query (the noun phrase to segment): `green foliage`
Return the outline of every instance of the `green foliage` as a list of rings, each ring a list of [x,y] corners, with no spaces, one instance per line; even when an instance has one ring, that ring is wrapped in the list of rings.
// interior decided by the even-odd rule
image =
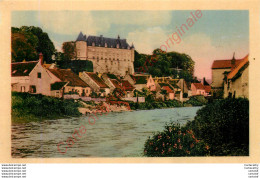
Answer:
[[[35,120],[39,120],[48,118],[53,119],[60,116],[77,116],[81,115],[78,110],[79,104],[73,100],[62,100],[62,99],[45,96],[39,94],[35,95],[33,95],[26,93],[22,93],[12,92],[12,120],[17,122],[17,118],[23,118],[26,122],[28,116],[35,118]]]
[[[55,48],[53,43],[50,39],[47,33],[43,32],[41,28],[32,26],[23,26],[20,28],[12,27],[11,31],[12,33],[12,61],[15,62],[20,62],[24,60],[29,61],[38,60],[38,53],[42,52],[44,57],[44,61],[48,63],[52,62],[52,56],[55,52]]]
[[[200,95],[195,96],[190,97],[190,99],[183,104],[187,105],[198,106],[202,106],[206,104],[207,104],[208,101],[207,100],[204,96]]]
[[[153,51],[153,55],[139,54],[136,50],[135,53],[135,59],[134,63],[135,71],[139,72],[143,72],[150,73],[151,75],[160,77],[163,76],[172,76],[175,78],[177,77],[184,78],[186,82],[190,82],[194,81],[194,76],[193,78],[194,71],[194,67],[195,63],[191,58],[189,55],[183,53],[183,54],[175,52],[170,52],[166,53],[159,50],[160,49],[156,49]],[[182,70],[177,72],[177,68]]]
[[[151,139],[150,136],[146,142],[145,141],[144,151],[144,155],[150,157],[172,157],[193,156],[202,156],[209,155],[209,146],[202,141],[203,140],[198,140],[195,136],[192,130],[186,130],[185,128],[175,124],[165,125],[165,130],[162,132],[156,134],[155,133]]]
[[[160,101],[151,101],[153,102],[147,101],[143,103],[139,103],[129,102],[130,108],[133,110],[138,110],[136,109],[144,110],[149,109],[147,110],[152,109],[168,108],[175,107],[181,107],[183,106],[181,102],[176,100],[168,100],[164,102]]]
[[[231,99],[217,100],[207,105],[198,111],[194,121],[188,123],[187,127],[194,130],[195,134],[199,139],[203,139],[205,142],[209,144],[210,148],[211,155],[219,156],[230,155],[245,156],[249,154],[249,100],[240,98],[238,99]]]

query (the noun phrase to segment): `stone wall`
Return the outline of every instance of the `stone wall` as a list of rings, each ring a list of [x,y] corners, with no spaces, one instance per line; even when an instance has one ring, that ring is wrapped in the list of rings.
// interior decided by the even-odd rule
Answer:
[[[77,41],[76,44],[77,54],[77,58],[83,60],[89,60],[93,62],[93,72],[103,73],[107,73],[109,72],[114,74],[117,75],[125,76],[127,74],[125,73],[133,74],[134,72],[134,64],[133,66],[134,58],[134,48],[130,49],[108,48],[109,47],[88,46],[87,46],[86,42],[82,41]]]

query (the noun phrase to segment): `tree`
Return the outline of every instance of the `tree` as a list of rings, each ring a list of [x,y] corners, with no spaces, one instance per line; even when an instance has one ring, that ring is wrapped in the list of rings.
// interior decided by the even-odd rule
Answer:
[[[28,60],[29,61],[34,60],[38,60],[38,53],[42,52],[44,58],[42,59],[48,63],[52,63],[52,56],[55,52],[55,48],[53,43],[46,32],[43,32],[41,28],[32,26],[23,26],[20,28],[12,27],[11,31],[12,33],[12,59],[14,62],[18,62],[23,60],[24,59]]]
[[[135,59],[134,63],[135,71],[140,72],[144,72],[149,73],[153,76],[159,76],[157,77],[166,76],[172,76],[175,78],[178,76],[185,79],[185,81],[190,82],[192,82],[194,77],[193,75],[194,73],[194,66],[195,62],[193,61],[189,55],[183,53],[173,52],[167,52],[169,53],[159,50],[161,49],[155,49],[152,55],[139,54],[136,50],[135,53]]]
[[[70,60],[75,59],[77,58],[76,53],[76,46],[74,42],[64,42],[62,46],[63,54],[64,52],[64,57],[66,60]]]
[[[11,37],[12,43],[12,50],[11,48],[12,56],[12,62],[21,62],[24,60],[29,61],[33,61],[37,59],[37,51],[34,47],[38,45],[38,41],[37,37],[30,33],[13,32]]]

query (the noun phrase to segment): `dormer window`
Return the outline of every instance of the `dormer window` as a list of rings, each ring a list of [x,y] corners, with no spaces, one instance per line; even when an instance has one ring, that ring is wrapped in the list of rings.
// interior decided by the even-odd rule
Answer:
[[[15,70],[12,72],[13,74],[17,72],[17,70]]]

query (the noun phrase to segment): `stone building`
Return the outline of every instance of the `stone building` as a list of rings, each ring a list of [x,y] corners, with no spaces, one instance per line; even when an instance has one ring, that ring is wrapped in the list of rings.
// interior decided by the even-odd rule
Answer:
[[[212,76],[211,91],[213,95],[213,97],[223,97],[224,89],[224,76],[227,74],[238,65],[241,61],[241,59],[235,59],[235,58],[234,54],[232,59],[222,60],[215,60],[212,65]]]
[[[224,89],[224,97],[238,97],[249,98],[249,64],[248,55],[242,59],[238,66],[237,66],[229,73],[225,76]]]
[[[93,62],[93,72],[104,73],[112,73],[118,75],[124,76],[127,74],[134,74],[134,47],[132,43],[131,47],[127,42],[126,39],[120,39],[120,37],[114,38],[109,38],[101,36],[89,36],[83,35],[81,31],[75,42],[76,50],[76,56],[77,56],[75,60],[89,60]]]

